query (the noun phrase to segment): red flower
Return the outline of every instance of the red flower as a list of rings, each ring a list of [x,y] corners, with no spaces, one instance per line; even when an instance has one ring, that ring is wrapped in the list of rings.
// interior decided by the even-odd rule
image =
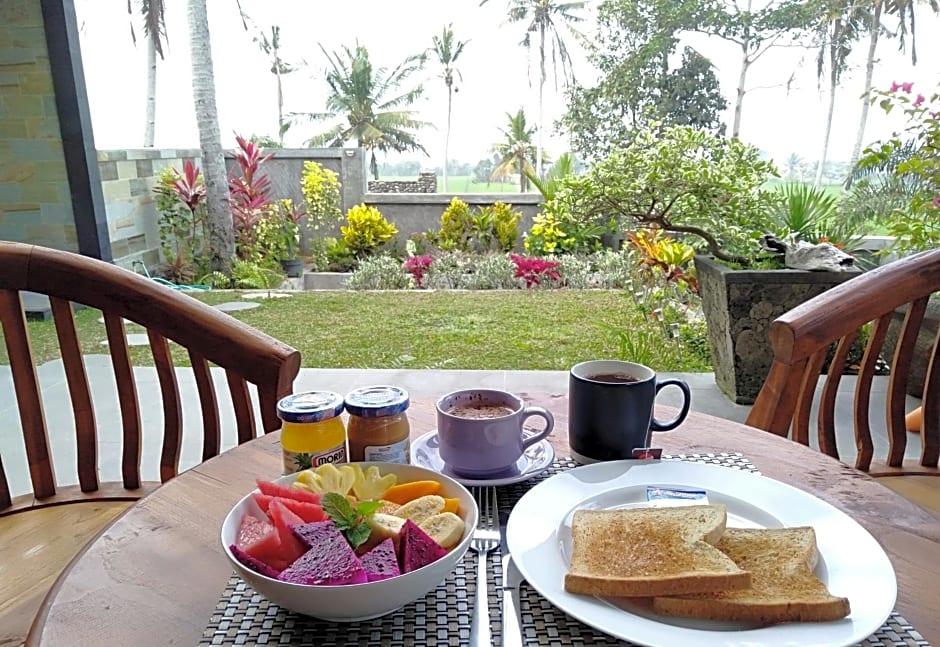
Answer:
[[[516,267],[514,277],[523,279],[527,288],[540,285],[542,278],[548,278],[559,282],[561,277],[558,271],[559,263],[538,258],[525,257],[517,254],[511,254],[510,257]]]
[[[432,255],[424,255],[422,256],[413,256],[408,258],[403,265],[405,271],[413,275],[415,279],[418,288],[424,287],[422,283],[424,275],[429,269],[433,261]]]
[[[912,91],[913,83],[914,82],[905,82],[901,84],[901,88],[905,93],[909,93]]]

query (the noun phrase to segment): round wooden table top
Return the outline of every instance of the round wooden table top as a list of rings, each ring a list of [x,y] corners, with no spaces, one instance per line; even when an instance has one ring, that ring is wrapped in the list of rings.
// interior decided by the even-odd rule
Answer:
[[[67,645],[197,644],[232,571],[219,543],[220,524],[231,507],[255,486],[255,479],[278,477],[282,467],[277,432],[238,447],[185,472],[133,506],[80,554],[50,593],[32,629],[28,644]],[[677,431],[655,435],[655,443],[669,453],[741,452],[765,475],[804,490],[840,508],[866,528],[880,542],[894,565],[898,582],[897,610],[929,641],[940,645],[940,520],[860,472],[797,443],[737,423],[693,412]],[[521,394],[529,403],[548,407],[557,417],[552,442],[559,456],[567,456],[567,401],[565,395]],[[413,438],[435,428],[434,400],[414,400],[409,411]]]

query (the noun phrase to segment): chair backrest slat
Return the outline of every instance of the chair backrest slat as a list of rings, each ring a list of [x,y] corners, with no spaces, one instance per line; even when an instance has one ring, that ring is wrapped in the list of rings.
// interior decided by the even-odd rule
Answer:
[[[225,371],[236,419],[238,445],[247,442],[256,437],[256,429],[254,417],[252,414],[250,394],[245,380],[231,371]]]
[[[926,376],[922,402],[922,421],[921,438],[922,448],[920,464],[926,466],[937,465],[940,460],[940,331],[939,329],[932,348]]]
[[[161,482],[166,482],[177,475],[182,444],[182,414],[179,388],[168,342],[166,338],[151,329],[148,334],[161,392],[163,406],[164,430],[160,464],[160,474]]]
[[[804,445],[809,445],[809,421],[814,397],[819,375],[825,359],[825,352],[818,352],[811,356],[803,371],[803,375],[796,404],[793,425],[793,440]]]
[[[202,457],[204,461],[217,455],[220,451],[221,429],[218,401],[208,362],[205,357],[190,349],[189,356],[198,391],[203,422],[203,448]]]
[[[50,301],[72,406],[75,424],[78,478],[81,491],[90,492],[97,490],[99,485],[97,427],[86,370],[79,342],[71,302],[55,297],[50,297]]]
[[[869,471],[874,454],[874,448],[869,413],[872,394],[871,390],[878,362],[891,321],[891,314],[887,313],[873,322],[871,331],[859,369],[853,403],[853,415],[857,453],[855,466],[858,470]]]
[[[140,435],[141,426],[140,411],[137,395],[136,381],[130,358],[123,319],[105,311],[104,320],[115,378],[122,421],[122,477],[125,488],[136,489],[140,487],[141,446]]]
[[[5,338],[23,434],[33,491],[36,497],[47,497],[56,494],[56,484],[38,377],[32,356],[25,315],[18,291],[0,290],[0,318]]]
[[[886,419],[889,446],[886,464],[895,467],[902,465],[907,441],[907,436],[905,420],[907,379],[919,331],[926,309],[928,298],[924,296],[911,302],[907,309],[901,329],[892,364],[887,396]]]
[[[839,387],[849,353],[858,336],[857,332],[841,337],[829,366],[820,399],[817,429],[817,436],[820,450],[833,458],[839,459],[839,454],[836,441],[835,424],[835,408]]]

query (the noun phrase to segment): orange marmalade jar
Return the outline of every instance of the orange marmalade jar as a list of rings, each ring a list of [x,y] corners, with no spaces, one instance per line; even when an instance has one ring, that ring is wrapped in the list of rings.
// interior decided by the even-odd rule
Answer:
[[[347,429],[350,461],[376,461],[408,464],[410,460],[410,426],[406,412],[410,403],[408,393],[403,389],[391,386],[369,386],[352,391],[345,397],[345,408],[349,415]]]
[[[283,472],[287,474],[311,468],[316,468],[326,463],[346,463],[346,431],[340,414],[343,410],[343,397],[338,393],[326,391],[315,391],[296,394],[284,397],[277,403],[277,414],[282,421],[281,442],[283,453]]]

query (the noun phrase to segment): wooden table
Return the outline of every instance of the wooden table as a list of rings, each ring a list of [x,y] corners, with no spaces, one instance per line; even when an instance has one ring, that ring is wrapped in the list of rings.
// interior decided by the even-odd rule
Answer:
[[[26,644],[61,645],[114,645],[197,644],[232,570],[219,543],[219,527],[228,510],[254,486],[255,479],[279,476],[281,466],[277,433],[231,450],[183,474],[140,501],[85,549],[55,586],[36,621]],[[847,512],[874,535],[890,557],[899,579],[897,609],[929,641],[940,646],[940,521],[865,475],[815,451],[774,435],[710,416],[692,413],[678,431],[657,435],[656,440],[669,453],[740,451],[765,475],[805,490]],[[552,442],[559,456],[567,456],[567,404],[565,395],[522,394],[528,402],[547,406],[557,417]],[[414,400],[410,410],[413,438],[435,428],[434,401]]]

